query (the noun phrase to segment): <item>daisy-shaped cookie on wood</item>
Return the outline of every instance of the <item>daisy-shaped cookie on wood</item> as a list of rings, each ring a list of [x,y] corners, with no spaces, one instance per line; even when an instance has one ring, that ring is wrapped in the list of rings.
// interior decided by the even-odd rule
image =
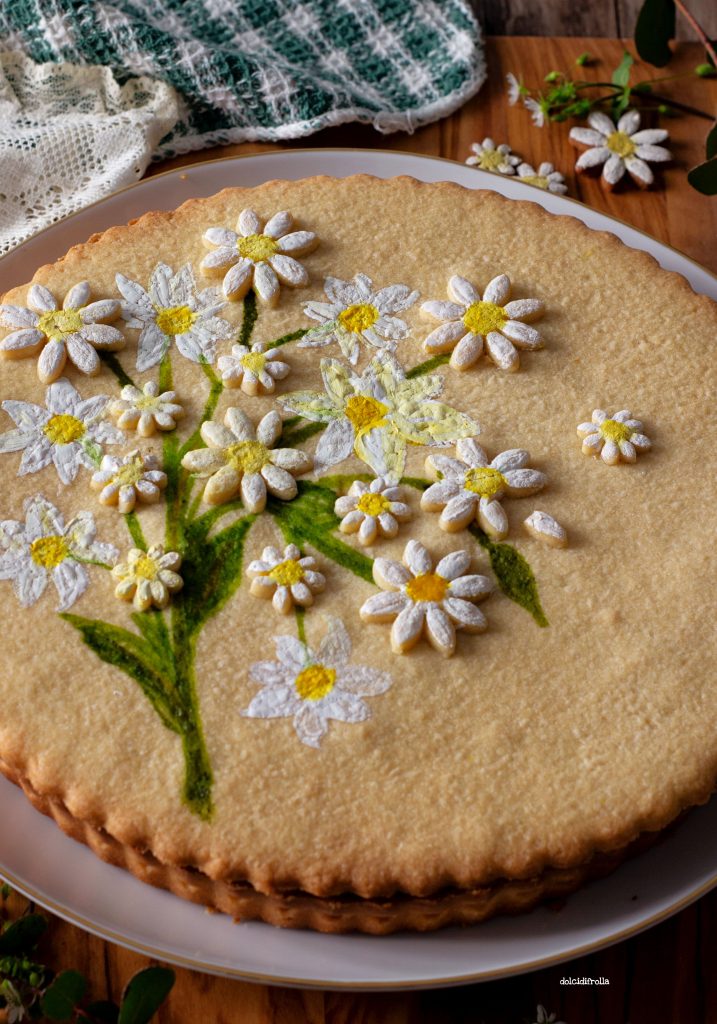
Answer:
[[[511,372],[517,371],[521,363],[517,349],[533,350],[543,347],[541,334],[527,323],[543,315],[544,305],[539,299],[522,299],[510,301],[511,283],[508,275],[502,274],[489,281],[482,296],[474,284],[461,276],[455,275],[448,280],[449,301],[433,300],[422,304],[421,313],[442,323],[424,339],[423,347],[430,356],[451,352],[450,366],[462,372],[475,364],[484,351],[499,368]]]
[[[520,157],[512,153],[510,146],[506,144],[501,144],[497,146],[492,138],[486,137],[482,143],[475,143],[471,144],[472,155],[465,160],[466,164],[480,169],[507,175],[514,175],[516,166],[520,163]]]
[[[298,258],[311,252],[319,243],[314,231],[294,230],[294,218],[289,211],[280,211],[265,221],[253,209],[243,209],[239,215],[236,231],[223,227],[211,227],[203,235],[204,244],[213,250],[202,260],[200,267],[204,274],[223,278],[223,290],[227,299],[234,301],[242,299],[251,287],[262,302],[273,308],[279,301],[281,284],[294,288],[308,284],[308,273]]]
[[[564,194],[568,191],[563,174],[557,171],[552,163],[546,162],[541,163],[536,171],[530,163],[524,162],[517,167],[517,177],[522,182],[555,194]]]
[[[602,166],[601,184],[611,191],[627,172],[636,184],[643,189],[649,187],[654,181],[653,173],[648,164],[654,162],[665,162],[672,159],[670,151],[658,144],[668,139],[668,131],[661,129],[650,129],[640,130],[640,113],[631,109],[618,120],[617,125],[604,113],[593,111],[588,118],[589,128],[577,127],[570,130],[570,141],[579,148],[585,149],[574,166],[578,174]]]

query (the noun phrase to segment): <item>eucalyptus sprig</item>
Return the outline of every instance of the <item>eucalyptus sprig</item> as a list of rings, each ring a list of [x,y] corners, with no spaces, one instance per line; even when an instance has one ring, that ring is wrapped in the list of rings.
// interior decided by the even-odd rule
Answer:
[[[57,973],[37,959],[36,947],[47,929],[48,923],[46,916],[35,912],[33,904],[27,902],[20,916],[0,922],[0,1019],[12,1024],[25,1020],[46,1020],[79,1024],[148,1024],[166,998],[174,984],[174,972],[165,967],[149,967],[135,974],[125,987],[119,1005],[109,1000],[87,1001],[88,982],[84,975],[77,971],[67,970]],[[11,892],[6,884],[0,887],[0,907],[4,912]]]

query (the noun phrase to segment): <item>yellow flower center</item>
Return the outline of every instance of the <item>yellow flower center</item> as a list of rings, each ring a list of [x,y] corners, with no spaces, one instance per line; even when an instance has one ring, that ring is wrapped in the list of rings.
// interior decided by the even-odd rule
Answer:
[[[482,169],[491,170],[497,169],[505,160],[504,155],[497,150],[484,150],[480,155],[478,161],[478,167]]]
[[[622,423],[611,419],[605,419],[599,427],[601,436],[606,440],[610,440],[616,443],[628,440],[632,434],[632,430]]]
[[[265,445],[257,441],[242,441],[225,449],[226,462],[239,472],[251,474],[259,472],[263,466],[269,462],[269,451]]]
[[[380,513],[390,511],[390,501],[381,494],[368,492],[361,495],[357,503],[357,509],[367,515],[374,516],[378,516]]]
[[[53,415],[43,427],[43,432],[50,442],[55,445],[66,444],[79,440],[85,433],[85,426],[80,420],[69,414]]]
[[[242,357],[241,362],[242,366],[247,370],[257,375],[263,371],[267,360],[265,354],[258,352],[250,352]]]
[[[498,470],[487,467],[485,468],[476,468],[468,470],[465,476],[464,484],[464,488],[483,497],[489,498],[495,495],[505,484],[505,478]]]
[[[134,401],[135,407],[142,410],[157,409],[160,404],[159,396],[144,395],[144,396]]]
[[[60,565],[68,556],[69,552],[64,538],[56,535],[41,537],[32,542],[30,549],[31,557],[35,563],[47,569],[52,569]]]
[[[181,306],[169,307],[159,309],[156,316],[156,324],[163,333],[167,335],[176,335],[186,333],[191,327],[196,320],[197,314],[190,309],[186,304]]]
[[[153,580],[157,577],[158,568],[155,560],[144,553],[134,564],[132,567],[135,577],[149,580]]]
[[[237,245],[239,253],[242,257],[249,259],[253,262],[260,262],[265,261],[275,254],[278,248],[277,242],[272,238],[266,235],[260,234],[254,234],[247,237],[243,237],[239,239]]]
[[[66,336],[76,332],[84,325],[79,312],[73,309],[46,312],[38,320],[38,329],[48,337],[61,340]]]
[[[547,189],[549,184],[548,178],[546,176],[538,175],[526,175],[519,178],[520,181],[533,185],[542,189]]]
[[[406,585],[406,592],[413,602],[435,602],[443,600],[449,581],[439,575],[432,573],[428,573],[417,576]]]
[[[141,480],[145,470],[143,462],[140,456],[136,456],[129,462],[121,466],[114,478],[114,483],[120,486],[134,485]]]
[[[355,304],[350,306],[339,314],[338,319],[341,326],[349,332],[357,334],[373,326],[379,317],[379,311],[373,304]]]
[[[301,581],[304,576],[304,570],[297,560],[289,559],[278,564],[266,574],[270,578],[280,586],[291,586]]]
[[[607,147],[614,153],[623,158],[628,157],[633,155],[636,149],[636,145],[626,133],[621,131],[615,131],[608,136],[606,142]]]
[[[369,396],[353,395],[346,401],[345,412],[346,416],[353,426],[358,434],[364,433],[384,423],[384,415],[388,410],[388,406]]]
[[[508,315],[502,307],[490,302],[481,301],[471,304],[463,315],[463,324],[472,334],[485,335],[493,331],[500,330],[508,319]]]
[[[314,664],[302,670],[295,680],[296,691],[302,700],[319,700],[328,695],[335,686],[336,673],[334,669],[328,668],[320,664]]]

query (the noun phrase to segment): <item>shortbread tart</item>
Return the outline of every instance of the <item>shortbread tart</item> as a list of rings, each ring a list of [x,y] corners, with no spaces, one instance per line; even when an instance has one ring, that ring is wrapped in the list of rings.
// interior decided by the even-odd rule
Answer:
[[[69,834],[145,880],[237,917],[324,931],[430,929],[528,908],[606,872],[711,793],[717,774],[716,634],[709,615],[714,591],[715,405],[717,306],[641,252],[531,203],[455,186],[357,176],[230,189],[98,234],[2,297],[0,308],[0,590],[5,621],[0,687],[0,769]]]

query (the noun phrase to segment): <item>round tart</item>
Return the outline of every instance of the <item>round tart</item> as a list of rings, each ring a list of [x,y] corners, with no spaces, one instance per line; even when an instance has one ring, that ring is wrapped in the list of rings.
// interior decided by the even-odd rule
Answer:
[[[97,235],[2,298],[0,309],[0,583],[5,621],[0,688],[0,768],[71,835],[146,880],[240,917],[329,931],[427,929],[527,908],[605,871],[712,791],[717,773],[716,635],[709,614],[714,586],[715,360],[716,307],[649,257],[540,207],[450,185],[360,178],[319,178],[229,190]]]

